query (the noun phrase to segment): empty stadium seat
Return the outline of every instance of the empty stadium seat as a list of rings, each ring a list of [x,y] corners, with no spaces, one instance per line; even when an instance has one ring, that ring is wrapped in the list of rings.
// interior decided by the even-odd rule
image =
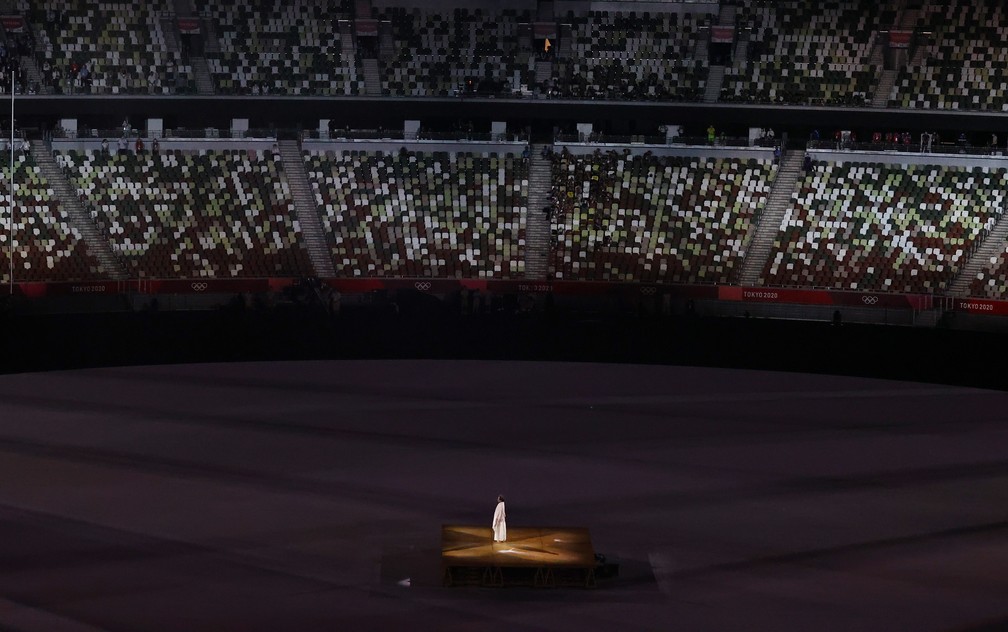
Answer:
[[[781,225],[761,280],[767,285],[835,288],[839,289],[920,293],[944,292],[995,222],[1004,204],[1008,173],[1005,169],[950,167],[935,165],[894,165],[874,163],[826,163],[816,163],[814,170],[803,178]]]
[[[736,280],[754,222],[766,202],[776,167],[768,160],[718,159],[633,156],[612,152],[595,155],[555,155],[553,177],[557,205],[552,220],[554,243],[551,273],[558,279],[683,283],[729,283]]]
[[[891,25],[895,17],[895,8],[886,2],[869,2],[853,0],[834,0],[826,2],[815,0],[790,0],[779,3],[742,3],[737,14],[737,25],[750,31],[747,63],[726,68],[720,98],[724,102],[853,105],[863,106],[870,101],[882,69],[880,60],[872,64],[872,53],[878,31]]]
[[[197,0],[201,13],[209,16],[214,22],[220,50],[206,53],[207,62],[218,92],[224,94],[258,94],[340,96],[362,94],[364,81],[356,55],[345,51],[337,23],[338,19],[346,16],[337,12],[321,11],[320,3],[309,0],[299,0],[275,4],[265,9],[253,0]]]
[[[523,85],[530,86],[534,80],[531,50],[522,50],[518,44],[519,22],[530,22],[530,13],[511,10],[494,11],[460,8],[450,12],[415,9],[411,10],[394,7],[376,12],[377,19],[390,22],[392,29],[392,54],[381,58],[382,82],[383,93],[395,96],[447,96],[464,91],[495,93],[515,92]]]
[[[1008,13],[1003,2],[992,0],[951,0],[941,3],[922,3],[915,28],[921,37],[921,50],[908,65],[901,69],[890,94],[889,106],[918,109],[1008,111],[1008,53],[1003,44],[1008,34]]]
[[[272,153],[237,150],[176,150],[138,155],[130,151],[107,155],[99,151],[68,151],[56,155],[110,243],[133,278],[211,278],[305,276],[312,270],[301,240],[292,198],[281,165],[274,160]]]
[[[88,251],[80,233],[60,206],[57,195],[28,155],[18,155],[15,162],[15,202],[13,256],[13,278],[15,282],[36,281],[82,281],[108,278],[108,272],[104,270],[95,256]],[[7,219],[0,233],[0,279],[7,284],[11,277],[11,241]],[[5,159],[0,180],[0,204],[6,218],[11,202],[9,190],[10,170]]]
[[[697,39],[707,35],[698,33],[699,24],[710,19],[708,14],[682,13],[655,13],[615,12],[611,15],[590,11],[583,14],[569,14],[573,41],[570,45],[570,53],[560,58],[555,64],[553,84],[561,96],[579,98],[698,101],[703,97],[708,68],[705,60],[695,58],[694,53]]]
[[[389,153],[354,152],[342,153],[312,151],[305,154],[309,178],[314,187],[325,230],[329,237],[335,270],[339,276],[479,278],[519,278],[523,276],[528,182],[526,168],[519,157],[486,153],[402,152]]]
[[[168,94],[194,91],[195,82],[192,68],[180,50],[169,51],[168,39],[175,37],[172,26],[166,27],[162,17],[173,12],[173,5],[167,0],[148,2],[132,0],[111,3],[83,4],[46,0],[27,7],[25,12],[36,29],[42,60],[60,71],[59,85],[53,87],[66,93],[119,94]]]

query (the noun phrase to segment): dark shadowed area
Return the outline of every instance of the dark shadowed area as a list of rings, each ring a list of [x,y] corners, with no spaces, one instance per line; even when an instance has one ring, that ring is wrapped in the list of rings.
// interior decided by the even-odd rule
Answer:
[[[462,360],[332,360],[91,369],[0,376],[0,628],[31,631],[520,630],[994,630],[1008,624],[1008,487],[1007,393],[945,385],[722,368]],[[500,493],[508,497],[508,526],[565,525],[588,527],[596,550],[621,565],[618,577],[586,589],[445,588],[440,585],[440,530],[443,523],[488,525]]]

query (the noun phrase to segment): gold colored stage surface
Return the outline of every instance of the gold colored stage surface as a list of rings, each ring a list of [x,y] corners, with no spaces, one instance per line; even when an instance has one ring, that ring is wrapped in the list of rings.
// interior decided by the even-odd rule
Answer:
[[[506,542],[492,542],[492,528],[485,527],[454,525],[442,525],[442,563],[445,585],[529,585],[536,586],[579,585],[592,588],[595,584],[594,572],[597,562],[588,529],[575,527],[508,527]]]

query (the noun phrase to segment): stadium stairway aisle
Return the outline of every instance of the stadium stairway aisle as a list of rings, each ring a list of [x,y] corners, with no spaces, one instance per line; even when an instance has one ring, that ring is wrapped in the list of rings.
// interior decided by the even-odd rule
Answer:
[[[949,286],[949,293],[954,296],[965,296],[969,294],[970,285],[982,268],[994,258],[998,257],[1008,239],[1008,221],[1001,215],[994,227],[977,250],[963,266],[959,274]]]
[[[730,26],[734,26],[736,22],[737,12],[737,7],[735,4],[723,3],[719,6],[718,25]]]
[[[331,252],[322,225],[313,190],[308,180],[300,145],[297,140],[280,140],[278,143],[284,168],[294,201],[299,225],[316,277],[331,277],[335,276]]]
[[[548,267],[550,224],[542,209],[548,204],[552,178],[551,161],[541,155],[545,145],[539,144],[530,147],[528,210],[526,222],[525,267],[525,275],[527,279],[544,280],[549,272]]]
[[[202,17],[200,22],[204,47],[204,53],[220,53],[220,41],[216,31],[215,21],[207,17]]]
[[[195,8],[193,4],[193,0],[173,0],[173,5],[176,16],[181,17],[189,17],[196,14]]]
[[[351,22],[347,20],[339,20],[338,26],[341,44],[341,52],[345,60],[356,58],[356,52],[354,32]]]
[[[31,154],[43,175],[58,198],[61,207],[82,236],[88,249],[99,261],[103,270],[111,279],[124,280],[128,278],[126,271],[115,256],[108,241],[99,231],[94,219],[84,208],[80,201],[79,194],[70,184],[62,170],[58,167],[53,157],[51,142],[35,141],[31,146]]]
[[[709,58],[709,45],[710,33],[709,29],[702,29],[696,33],[696,40],[694,44],[694,59],[697,60],[707,62]]]
[[[159,19],[162,32],[165,38],[165,47],[168,52],[177,53],[181,52],[181,45],[179,39],[179,34],[175,26],[177,21],[165,16]]]
[[[28,55],[21,55],[19,58],[19,64],[25,75],[29,84],[34,84],[39,86],[39,91],[43,94],[52,94],[52,89],[48,81],[43,81],[36,62],[34,58]]]
[[[365,94],[368,96],[381,96],[383,91],[382,88],[382,83],[378,60],[373,58],[364,58],[362,62],[365,84]]]
[[[887,106],[890,98],[890,94],[895,83],[897,72],[896,70],[884,70],[880,77],[872,102],[873,107],[883,108]]]
[[[735,54],[733,62],[733,67],[736,69],[740,69],[745,68],[748,61],[748,52],[750,37],[750,32],[747,30],[743,30],[738,36],[738,42],[736,46]]]
[[[905,6],[899,10],[897,21],[901,30],[911,30],[915,28],[921,10],[917,6],[912,7]],[[909,3],[904,1],[901,3],[905,5]]]
[[[199,56],[191,56],[190,60],[195,78],[198,95],[212,95],[216,92],[213,78],[210,72],[208,63],[205,57]]]
[[[535,72],[535,83],[538,85],[545,81],[551,80],[553,73],[553,62],[549,60],[540,59],[536,61]]]
[[[760,275],[769,256],[774,240],[778,233],[786,210],[791,201],[793,193],[801,172],[801,166],[804,154],[799,151],[790,151],[784,155],[761,218],[746,249],[746,254],[740,278],[740,284],[751,286],[760,284]]]
[[[704,100],[705,103],[713,103],[719,100],[725,73],[725,66],[711,65],[708,70],[708,76],[705,89]]]

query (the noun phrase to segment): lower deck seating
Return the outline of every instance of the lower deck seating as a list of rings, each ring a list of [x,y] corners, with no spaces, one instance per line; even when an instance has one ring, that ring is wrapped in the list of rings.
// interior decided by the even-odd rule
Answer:
[[[823,163],[818,163],[802,180],[782,223],[763,276],[764,284],[779,286],[828,287],[838,289],[924,293],[945,291],[1002,213],[1008,181],[1008,170],[998,169],[870,163]]]
[[[554,197],[552,216],[553,243],[552,274],[558,279],[686,283],[730,283],[736,279],[755,219],[765,205],[776,168],[769,160],[662,157],[598,152],[592,155],[556,154],[553,167]]]
[[[268,152],[237,150],[173,150],[156,153],[125,151],[110,154],[100,151],[69,151],[56,156],[129,273],[134,278],[215,278],[304,276],[311,274],[310,262],[303,247],[294,205],[281,164]]]
[[[14,282],[47,281],[51,282],[96,280],[109,277],[97,259],[88,251],[80,233],[60,205],[57,196],[29,155],[19,154],[15,161],[14,184],[14,215],[13,270],[11,264],[11,246],[9,214],[11,207],[9,166],[5,160],[0,179],[0,206],[3,220],[0,224],[0,281],[10,283],[12,271]]]
[[[1000,249],[971,281],[969,287],[969,296],[978,297],[1000,300],[1008,300],[1008,244],[1004,244]]]
[[[488,278],[519,278],[523,276],[528,187],[527,167],[521,157],[487,153],[403,152],[394,153],[310,151],[304,157],[322,215],[323,227],[329,237],[335,271],[342,276]]]

